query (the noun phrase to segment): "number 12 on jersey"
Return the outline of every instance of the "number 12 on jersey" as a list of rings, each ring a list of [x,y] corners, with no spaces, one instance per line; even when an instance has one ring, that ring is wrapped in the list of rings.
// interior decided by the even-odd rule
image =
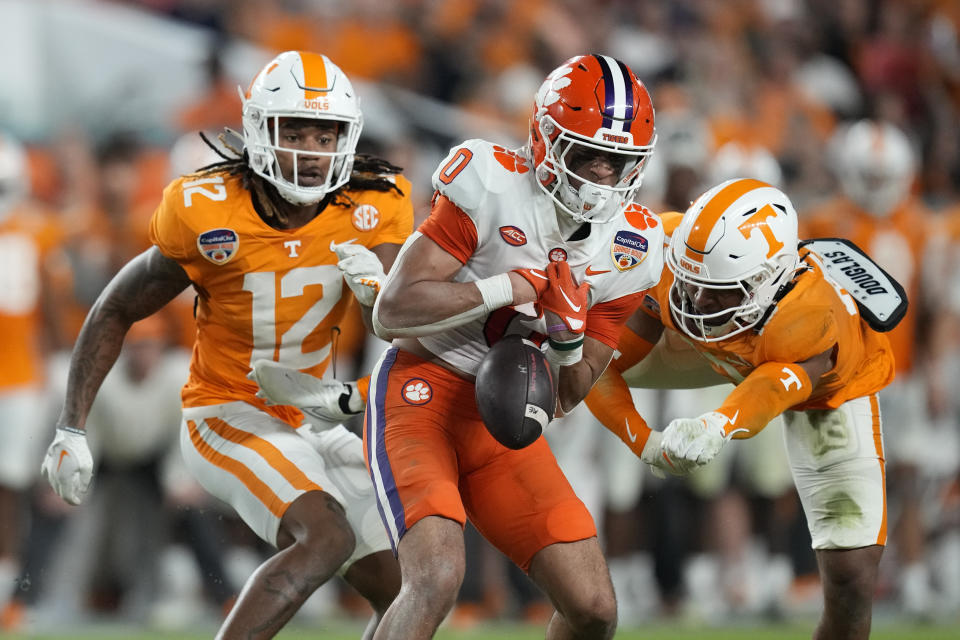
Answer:
[[[251,311],[253,346],[250,360],[251,364],[258,359],[269,359],[297,369],[306,369],[321,364],[329,355],[331,347],[329,342],[320,349],[304,353],[303,342],[323,321],[341,298],[343,282],[339,269],[334,265],[318,265],[292,269],[279,278],[279,296],[277,290],[277,274],[273,272],[252,272],[244,275],[243,290],[251,292],[253,298]],[[321,297],[278,338],[278,323],[292,322],[289,299],[302,297],[309,285],[321,285]],[[315,288],[310,290],[311,295],[315,293]]]

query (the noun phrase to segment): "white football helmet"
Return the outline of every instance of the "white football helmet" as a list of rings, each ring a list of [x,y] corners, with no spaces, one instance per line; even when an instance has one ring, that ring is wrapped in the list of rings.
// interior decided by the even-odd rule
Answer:
[[[776,187],[780,186],[783,182],[782,170],[779,163],[772,153],[762,146],[744,144],[734,141],[730,141],[719,147],[713,155],[708,168],[709,184],[718,184],[727,180],[743,176],[750,176]]]
[[[27,196],[28,188],[27,160],[25,152],[21,144],[16,140],[8,135],[0,133],[0,220],[6,217],[9,212]]]
[[[711,342],[729,338],[757,325],[774,302],[779,289],[791,281],[798,267],[798,219],[793,205],[782,191],[758,180],[741,178],[727,181],[712,188],[698,198],[685,213],[679,226],[672,235],[665,262],[675,277],[669,296],[669,302],[675,323],[688,335],[696,340]],[[739,292],[738,302],[719,309],[698,309],[695,298],[697,294],[729,296]]]
[[[283,198],[296,205],[314,204],[349,181],[357,143],[362,127],[362,117],[357,96],[347,76],[324,55],[299,51],[289,51],[280,54],[259,72],[242,98],[243,103],[242,116],[244,146],[248,153],[250,167],[258,175],[276,187]],[[280,118],[308,118],[341,123],[336,152],[311,152],[283,147],[278,138]],[[316,186],[300,185],[297,175],[297,158],[302,155],[329,156],[331,160],[324,183]],[[294,155],[294,176],[282,176],[276,157],[276,151],[288,152]]]
[[[549,74],[537,92],[531,122],[529,144],[538,184],[560,209],[578,222],[609,222],[622,212],[633,199],[640,186],[646,161],[655,146],[654,111],[650,97],[644,85],[626,65],[611,57],[600,54],[573,57]],[[608,186],[587,181],[575,174],[576,166],[568,166],[579,152],[592,153],[598,151],[607,153],[619,174],[614,185]]]
[[[846,195],[865,211],[877,217],[887,217],[908,197],[914,178],[916,161],[913,149],[905,134],[892,124],[868,120],[860,120],[841,131],[834,140],[833,152],[837,164],[836,168],[841,187]]]

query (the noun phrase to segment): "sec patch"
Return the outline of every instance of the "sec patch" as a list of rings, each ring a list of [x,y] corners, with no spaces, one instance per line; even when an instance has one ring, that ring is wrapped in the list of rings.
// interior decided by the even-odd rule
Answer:
[[[380,222],[380,213],[377,208],[369,204],[363,204],[356,208],[352,215],[352,225],[359,231],[369,231],[374,229]]]
[[[230,261],[237,252],[239,245],[239,238],[236,232],[228,228],[219,228],[202,232],[197,239],[197,247],[203,257],[214,264],[221,265]]]

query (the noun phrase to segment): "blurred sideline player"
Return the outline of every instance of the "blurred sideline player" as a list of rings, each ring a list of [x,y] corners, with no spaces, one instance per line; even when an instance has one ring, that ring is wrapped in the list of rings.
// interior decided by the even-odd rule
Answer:
[[[940,446],[931,425],[926,382],[926,340],[929,305],[936,302],[928,288],[936,287],[936,280],[924,280],[925,261],[937,256],[927,249],[932,221],[929,211],[911,194],[916,171],[916,156],[906,135],[892,124],[877,120],[858,120],[841,127],[828,149],[839,182],[840,192],[824,204],[801,214],[801,238],[842,237],[853,241],[905,287],[911,305],[901,323],[888,334],[896,362],[897,380],[879,394],[881,409],[888,423],[897,427],[887,431],[889,457],[891,530],[897,562],[900,566],[898,590],[905,609],[912,614],[925,614],[933,603],[928,568],[924,566],[925,555],[920,475],[932,448]]]
[[[144,622],[158,613],[162,604],[160,556],[176,529],[189,532],[186,542],[192,549],[209,595],[222,608],[236,595],[223,568],[224,549],[220,543],[218,511],[195,482],[180,479],[182,463],[176,450],[181,415],[179,393],[188,378],[189,351],[169,347],[172,332],[163,315],[155,314],[134,324],[128,332],[116,367],[106,376],[88,415],[92,451],[98,460],[97,479],[85,508],[74,513],[52,566],[45,598],[50,615],[66,620],[74,620],[88,602],[119,601],[119,611],[129,619]],[[61,380],[52,381],[52,390],[62,396],[66,379],[66,369]]]
[[[621,359],[606,371],[588,398],[590,409],[636,453],[650,460],[651,449],[665,457],[657,466],[683,473],[713,460],[730,437],[753,437],[781,412],[785,421],[784,439],[793,475],[806,514],[824,588],[824,609],[813,638],[868,638],[878,565],[887,536],[883,445],[877,394],[894,376],[894,358],[885,335],[868,326],[853,298],[824,273],[823,258],[807,249],[797,249],[797,218],[791,202],[781,191],[754,179],[737,179],[713,187],[691,205],[672,234],[663,277],[628,323],[620,342]],[[709,360],[714,371],[737,385],[718,408],[693,419],[674,419],[662,433],[651,431],[629,400],[627,384],[620,374],[649,353],[667,328]],[[686,380],[665,368],[658,375],[676,377],[679,386]]]
[[[26,519],[23,492],[36,481],[36,465],[41,458],[46,352],[55,347],[59,332],[55,325],[52,283],[60,255],[61,233],[53,219],[27,201],[29,186],[24,150],[18,141],[0,132],[0,354],[0,518],[0,622],[4,628],[17,626],[20,617],[17,603],[11,601],[20,572],[21,543],[24,538]]]
[[[150,225],[153,247],[128,263],[106,288],[89,315],[73,352],[65,405],[42,469],[54,488],[72,505],[82,501],[93,467],[83,428],[96,392],[117,357],[123,337],[133,323],[154,313],[192,284],[198,295],[197,337],[189,380],[182,393],[184,408],[180,439],[186,466],[208,491],[231,505],[254,532],[280,550],[253,572],[217,637],[267,638],[277,634],[312,592],[338,572],[371,602],[375,611],[368,635],[399,589],[399,571],[377,517],[368,476],[363,471],[359,439],[340,427],[307,440],[297,430],[303,415],[290,407],[271,407],[255,396],[256,384],[246,377],[257,360],[276,361],[321,376],[330,357],[331,340],[349,302],[343,280],[369,313],[383,276],[413,226],[408,183],[393,165],[371,156],[354,156],[363,120],[356,95],[347,77],[323,55],[305,52],[285,52],[266,65],[247,89],[243,109],[243,153],[170,183]]]

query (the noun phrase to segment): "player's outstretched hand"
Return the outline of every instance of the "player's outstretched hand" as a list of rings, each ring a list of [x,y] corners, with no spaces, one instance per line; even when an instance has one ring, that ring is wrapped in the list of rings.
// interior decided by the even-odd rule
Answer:
[[[260,388],[256,395],[272,404],[295,406],[312,418],[311,422],[317,430],[332,427],[343,422],[351,416],[363,410],[364,402],[354,383],[346,383],[335,380],[324,380],[270,360],[262,359],[254,362],[251,371],[247,377],[257,383]]]
[[[714,459],[728,439],[725,428],[729,421],[728,417],[718,412],[708,412],[694,419],[682,418],[673,420],[664,431],[662,446],[665,453],[673,460],[682,460],[702,466]]]
[[[341,270],[345,281],[361,305],[372,307],[386,277],[380,260],[373,252],[364,246],[355,244],[352,240],[338,244],[331,241],[330,248],[337,256],[338,260],[337,266]]]
[[[68,427],[61,427],[56,430],[55,438],[48,448],[41,466],[41,472],[58,495],[71,505],[79,505],[83,500],[88,490],[93,474],[93,459],[87,443],[85,431]]]
[[[650,466],[652,474],[663,479],[667,473],[678,476],[686,475],[696,468],[696,464],[683,459],[674,459],[665,452],[662,445],[664,434],[663,432],[651,430],[647,441],[641,453],[641,460]]]
[[[548,285],[540,297],[540,304],[545,311],[549,311],[557,315],[570,333],[582,335],[586,328],[587,309],[589,288],[589,284],[585,282],[578,286],[574,280],[569,265],[566,261],[550,262],[546,269]],[[548,319],[548,332],[555,333],[552,329]]]

